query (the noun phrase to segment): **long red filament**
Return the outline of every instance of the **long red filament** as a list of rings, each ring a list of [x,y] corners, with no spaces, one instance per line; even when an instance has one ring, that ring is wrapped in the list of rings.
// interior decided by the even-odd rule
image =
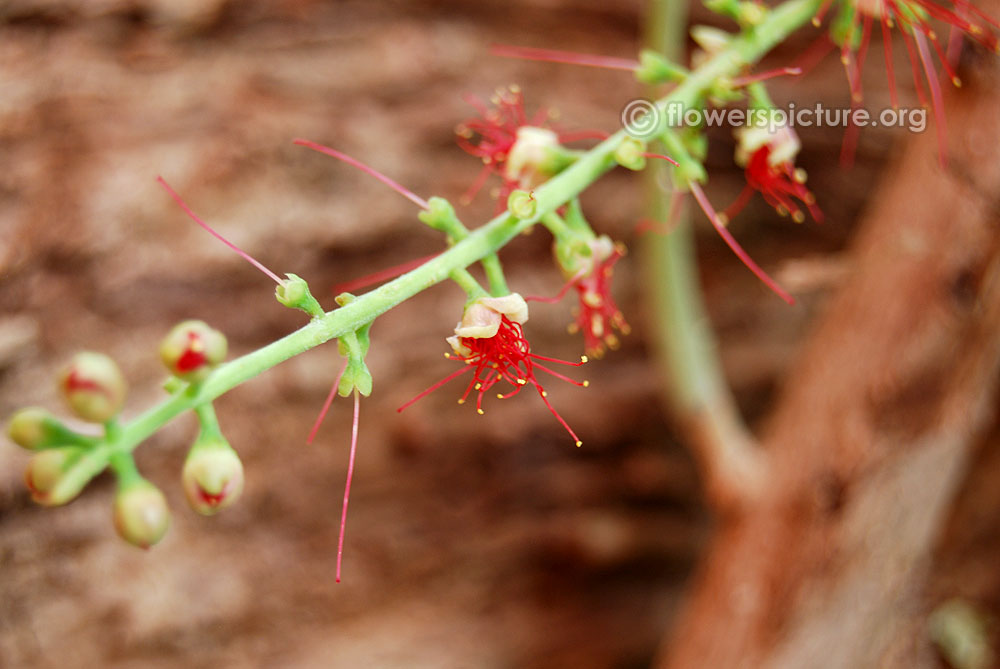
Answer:
[[[752,260],[746,252],[719,221],[718,216],[697,182],[691,181],[690,190],[717,232],[742,262],[767,286],[790,305],[794,305],[795,299],[783,289]]]
[[[277,275],[247,253],[228,240],[197,216],[161,176],[157,176],[157,180],[188,216],[204,229],[220,241],[277,283],[282,286],[283,282]]]
[[[336,582],[340,583],[344,539],[351,484],[353,475],[358,437],[360,393],[356,388],[354,394],[354,409],[352,425],[351,442],[347,475],[344,494],[338,543],[336,570]]]
[[[423,199],[372,167],[337,150],[305,139],[294,139],[294,144],[306,147],[333,157],[353,166],[380,181],[425,210],[429,210],[429,204]]]
[[[344,363],[331,388],[320,412],[316,419],[312,428],[307,438],[307,444],[312,444],[320,426],[326,416],[339,388],[340,383],[349,363],[349,358],[345,358]]]

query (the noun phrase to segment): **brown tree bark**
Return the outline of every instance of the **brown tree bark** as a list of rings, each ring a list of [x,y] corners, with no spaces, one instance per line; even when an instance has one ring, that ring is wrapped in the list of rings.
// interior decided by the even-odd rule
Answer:
[[[913,138],[886,176],[850,253],[852,272],[826,310],[792,374],[762,440],[772,464],[765,493],[736,516],[724,518],[679,622],[663,650],[660,666],[678,669],[744,667],[841,668],[929,666],[933,657],[922,628],[926,613],[921,599],[930,553],[945,513],[961,480],[977,433],[987,426],[997,403],[996,385],[1000,363],[1000,167],[995,151],[1000,135],[998,68],[985,57],[976,73],[947,99],[949,165],[941,170],[934,128]]]

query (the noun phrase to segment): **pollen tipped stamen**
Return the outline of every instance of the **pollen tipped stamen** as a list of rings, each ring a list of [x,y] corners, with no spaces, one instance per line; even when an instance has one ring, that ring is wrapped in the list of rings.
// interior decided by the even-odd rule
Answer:
[[[932,97],[939,150],[939,161],[942,168],[946,167],[946,158],[947,144],[945,120],[941,88],[937,78],[937,74],[933,66],[924,35],[917,31],[914,36],[918,51],[927,79],[928,87]]]
[[[169,185],[161,176],[157,176],[157,180],[187,215],[201,227],[263,273],[273,280],[279,285],[283,285],[283,281],[273,272],[250,255],[228,240],[197,216],[173,189]]]
[[[549,368],[539,363],[535,363],[533,367],[540,369],[554,377],[580,387],[584,387],[589,384],[582,381],[575,380],[563,374]],[[578,366],[579,363],[574,363]]]
[[[412,202],[424,210],[429,210],[428,202],[372,167],[337,150],[305,139],[296,139],[292,142],[297,145],[303,146],[338,159],[350,165],[375,178]]]
[[[473,368],[469,365],[466,365],[450,374],[443,379],[433,384],[429,387],[419,393],[414,397],[406,402],[397,409],[397,412],[401,412],[419,400],[461,375]],[[458,357],[447,354],[445,356],[453,359]]]

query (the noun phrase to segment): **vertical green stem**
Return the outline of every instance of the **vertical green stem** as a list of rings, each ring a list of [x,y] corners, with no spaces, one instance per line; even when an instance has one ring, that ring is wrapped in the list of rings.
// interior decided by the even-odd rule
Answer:
[[[759,452],[741,419],[722,371],[715,340],[700,292],[691,219],[685,206],[678,211],[670,231],[648,233],[642,252],[651,308],[657,324],[655,344],[668,389],[667,400],[672,412],[681,424],[702,467],[710,500],[723,506],[746,497],[747,489],[757,490],[761,472]],[[687,2],[676,0],[649,0],[644,44],[677,62],[682,58],[686,41]],[[645,171],[646,214],[652,221],[662,222],[668,219],[671,179],[667,164],[652,160]],[[655,99],[656,92],[648,89],[647,96]]]

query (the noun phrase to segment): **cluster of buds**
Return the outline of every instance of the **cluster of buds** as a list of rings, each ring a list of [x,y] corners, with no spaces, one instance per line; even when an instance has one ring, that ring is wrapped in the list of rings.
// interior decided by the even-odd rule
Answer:
[[[170,516],[164,495],[155,485],[140,475],[130,452],[135,444],[129,442],[117,420],[126,400],[127,384],[117,364],[104,353],[80,352],[58,375],[58,389],[73,413],[83,421],[103,425],[103,436],[77,431],[43,408],[29,407],[16,412],[8,422],[7,433],[11,441],[32,452],[24,477],[33,500],[48,507],[71,502],[95,476],[109,467],[119,480],[113,504],[113,520],[117,533],[128,542],[146,549],[160,541],[168,529]],[[202,433],[191,449],[182,474],[183,489],[193,510],[209,515],[234,502],[243,488],[243,470],[238,457],[221,436],[209,403],[195,408],[202,422]],[[173,328],[160,345],[160,358],[173,379],[167,386],[200,383],[226,355],[226,337],[201,321],[186,321]]]

